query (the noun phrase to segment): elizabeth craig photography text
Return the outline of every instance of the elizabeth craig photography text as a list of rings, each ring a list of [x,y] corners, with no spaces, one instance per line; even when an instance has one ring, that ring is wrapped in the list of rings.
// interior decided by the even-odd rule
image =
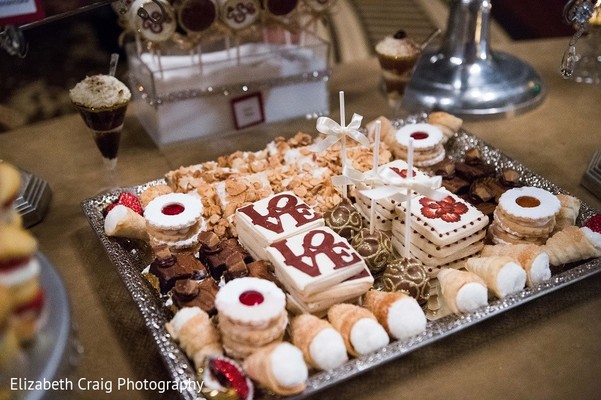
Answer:
[[[204,383],[190,379],[179,382],[171,381],[132,380],[128,378],[119,378],[115,381],[102,379],[98,380],[89,380],[85,378],[75,379],[66,378],[55,380],[31,380],[23,378],[11,378],[10,383],[10,391],[44,391],[49,392],[68,391],[66,392],[76,391],[103,392],[109,394],[120,391],[152,391],[161,394],[171,390],[181,392],[187,391],[191,389],[197,393],[201,392]]]

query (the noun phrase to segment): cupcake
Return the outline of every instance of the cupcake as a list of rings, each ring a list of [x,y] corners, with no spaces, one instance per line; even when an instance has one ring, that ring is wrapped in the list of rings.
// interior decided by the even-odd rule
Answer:
[[[412,39],[408,37],[405,31],[399,30],[392,36],[387,36],[382,40],[376,44],[375,50],[382,70],[387,93],[389,97],[400,97],[404,94],[405,88],[411,77],[412,71],[421,53],[421,46]]]

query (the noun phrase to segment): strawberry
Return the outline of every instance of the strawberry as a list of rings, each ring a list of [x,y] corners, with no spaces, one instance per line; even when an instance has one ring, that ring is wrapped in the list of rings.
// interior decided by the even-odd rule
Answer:
[[[208,361],[208,367],[210,372],[223,387],[233,389],[240,399],[243,400],[252,399],[254,394],[254,388],[250,380],[236,363],[225,357],[212,357]]]
[[[103,211],[103,214],[106,218],[106,215],[118,204],[115,202],[113,203],[111,203],[106,206]]]
[[[587,227],[593,231],[599,233],[601,233],[601,214],[597,214],[588,219],[584,224],[585,227]]]
[[[133,194],[128,192],[124,192],[120,194],[120,195],[116,203],[117,204],[123,205],[131,209],[141,215],[143,214],[143,210],[140,202],[138,198]]]

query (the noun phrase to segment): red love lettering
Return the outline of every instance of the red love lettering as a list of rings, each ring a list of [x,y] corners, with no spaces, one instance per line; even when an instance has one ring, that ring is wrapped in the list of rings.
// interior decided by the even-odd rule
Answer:
[[[304,225],[320,218],[320,215],[312,210],[307,204],[300,202],[298,198],[289,194],[279,194],[270,199],[267,205],[267,215],[262,215],[255,209],[253,203],[237,210],[245,214],[251,219],[253,224],[264,228],[275,233],[279,234],[284,232],[284,227],[281,220],[281,215],[290,215],[296,222],[296,227]]]
[[[290,248],[288,244],[288,238],[270,245],[280,252],[284,258],[285,264],[299,270],[312,277],[321,275],[318,263],[316,259],[317,255],[322,254],[328,257],[335,266],[334,269],[339,269],[347,267],[360,261],[359,257],[352,249],[344,239],[337,241],[335,237],[328,232],[320,230],[315,230],[307,233],[303,240],[303,254],[296,255]],[[308,259],[308,262],[304,261]]]

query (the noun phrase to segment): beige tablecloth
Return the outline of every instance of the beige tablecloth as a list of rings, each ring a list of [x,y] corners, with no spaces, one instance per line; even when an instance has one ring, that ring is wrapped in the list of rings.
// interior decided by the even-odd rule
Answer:
[[[320,394],[319,399],[417,398],[448,399],[482,398],[493,399],[594,399],[601,393],[601,341],[601,276],[596,275],[474,326]],[[169,379],[139,312],[82,213],[79,202],[93,195],[102,184],[101,160],[78,115],[72,115],[25,127],[0,136],[0,157],[46,179],[52,188],[54,197],[44,221],[33,228],[43,251],[61,274],[71,299],[73,319],[77,325],[77,335],[85,350],[77,365],[71,372],[71,379],[117,382],[119,378],[156,381]],[[548,87],[548,96],[540,107],[522,115],[493,121],[464,123],[466,128],[594,207],[601,208],[601,202],[579,184],[583,172],[594,151],[601,147],[601,92],[598,87],[562,80],[557,69],[568,39],[554,39],[510,44],[504,49],[530,62],[542,76]],[[158,149],[129,112],[119,157],[120,180],[123,186],[137,185],[160,177],[171,169],[211,159],[239,149],[257,150],[278,134],[289,136],[299,130],[315,133],[315,121],[302,119],[251,129],[226,136],[206,138]],[[332,116],[338,119],[338,90],[346,91],[347,113],[358,112],[367,121],[389,113],[385,100],[378,92],[379,70],[375,58],[359,62],[335,66],[330,84]],[[111,394],[94,391],[80,391],[75,398],[90,399],[107,398],[152,399],[160,397],[154,392],[116,392],[114,386]],[[58,398],[70,398],[74,393],[53,393]]]

